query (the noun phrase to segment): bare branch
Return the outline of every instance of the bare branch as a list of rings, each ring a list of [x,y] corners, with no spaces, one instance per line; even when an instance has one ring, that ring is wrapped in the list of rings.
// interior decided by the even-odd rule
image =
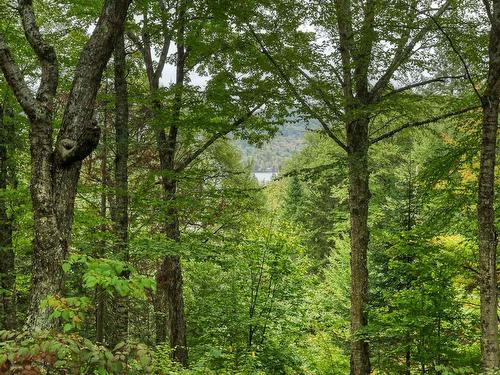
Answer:
[[[459,58],[464,68],[466,76],[470,83],[474,91],[480,102],[482,102],[482,97],[480,93],[478,91],[470,73],[470,71],[466,62],[462,55],[455,46],[453,41],[446,31],[445,31],[435,18],[435,17],[431,16],[430,17],[440,31],[445,37],[449,43],[451,48],[454,52]]]
[[[354,55],[353,56],[353,61],[355,65],[354,76],[353,76],[356,93],[358,97],[367,97],[368,93],[368,73],[372,55],[373,44],[375,40],[374,24],[375,16],[375,5],[376,1],[372,0],[366,0],[364,10],[365,13],[360,33],[361,37]]]
[[[143,13],[143,27],[141,31],[141,35],[142,53],[150,86],[153,89],[158,89],[159,81],[155,79],[155,74],[152,55],[151,48],[151,44],[150,35],[148,29],[148,24],[149,20],[148,17],[147,8]]]
[[[130,30],[126,32],[127,37],[129,38],[140,52],[143,53],[144,46],[143,45],[138,36],[131,31]]]
[[[429,31],[432,25],[432,20],[430,21],[408,42],[408,35],[403,38],[390,64],[385,72],[376,83],[371,91],[372,100],[376,99],[387,85],[395,72],[401,65],[405,63],[414,52],[415,45],[421,41]],[[433,17],[439,17],[446,11],[452,0],[447,0],[436,12]]]
[[[80,58],[75,70],[75,74],[69,98],[65,109],[61,127],[58,136],[57,147],[59,151],[59,143],[65,142],[69,144],[68,140],[76,142],[74,157],[68,158],[72,161],[77,161],[76,156],[81,160],[88,155],[95,143],[96,127],[93,118],[97,93],[100,85],[103,72],[114,49],[114,45],[118,35],[123,32],[123,25],[130,2],[129,0],[105,0],[94,31],[80,54]]]
[[[352,78],[351,71],[351,65],[352,63],[351,58],[354,52],[354,49],[352,45],[351,40],[353,34],[352,29],[352,16],[350,7],[350,3],[344,0],[335,0],[335,8],[337,15],[337,24],[339,36],[339,50],[341,58],[343,75],[342,80],[343,84],[342,86],[347,104],[349,105],[353,98]]]
[[[261,51],[271,63],[277,71],[279,75],[286,84],[293,95],[296,99],[311,116],[319,121],[322,126],[329,137],[333,139],[341,148],[347,151],[347,147],[333,132],[328,125],[322,118],[306,101],[300,94],[296,88],[293,84],[288,76],[281,67],[275,60],[264,44],[255,32],[253,28],[249,24],[248,26],[252,35],[261,49]]]
[[[441,115],[429,118],[428,119],[414,122],[409,122],[400,126],[399,127],[380,136],[370,141],[370,144],[374,144],[378,142],[391,137],[403,130],[410,128],[417,127],[437,122],[441,120],[455,116],[472,111],[476,109],[480,108],[480,106],[474,106],[468,107],[463,109],[451,112],[446,113]]]
[[[443,76],[430,79],[416,83],[405,86],[402,87],[394,90],[388,93],[383,96],[384,97],[390,96],[401,92],[409,90],[426,85],[437,82],[445,82],[446,80],[455,79],[459,79],[466,78],[466,76],[464,75],[459,75],[455,76]]]

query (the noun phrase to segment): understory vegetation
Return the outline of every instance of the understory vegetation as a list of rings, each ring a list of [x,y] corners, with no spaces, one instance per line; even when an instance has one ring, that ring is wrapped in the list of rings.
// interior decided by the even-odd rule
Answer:
[[[201,374],[353,374],[494,374],[500,367],[498,338],[497,221],[497,133],[500,96],[500,0],[334,0],[330,1],[260,0],[102,0],[82,1],[0,0],[0,374]],[[275,172],[274,180],[260,184],[253,172]]]

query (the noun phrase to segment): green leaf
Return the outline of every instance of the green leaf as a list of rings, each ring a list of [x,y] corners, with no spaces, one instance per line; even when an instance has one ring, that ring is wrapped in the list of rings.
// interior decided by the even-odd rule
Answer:
[[[65,323],[63,327],[64,332],[68,332],[72,330],[73,329],[73,325],[70,323]]]
[[[66,262],[64,264],[63,262],[62,268],[65,273],[68,273],[70,271],[71,265],[70,263]]]

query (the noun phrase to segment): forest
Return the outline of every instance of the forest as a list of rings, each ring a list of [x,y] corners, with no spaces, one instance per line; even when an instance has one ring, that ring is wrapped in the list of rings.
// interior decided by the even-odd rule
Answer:
[[[0,375],[223,374],[373,375],[392,374],[500,374],[497,245],[498,210],[497,139],[500,98],[500,0],[0,0]],[[271,182],[258,182],[253,172],[275,172]]]

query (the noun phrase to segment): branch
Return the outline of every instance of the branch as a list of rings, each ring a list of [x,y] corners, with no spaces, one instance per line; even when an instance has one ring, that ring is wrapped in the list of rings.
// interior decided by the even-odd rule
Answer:
[[[208,139],[196,150],[185,158],[176,169],[176,172],[180,172],[184,170],[187,166],[197,158],[216,141],[236,129],[251,117],[257,110],[263,106],[263,104],[260,104],[247,112],[246,114],[238,119],[226,129],[213,135],[213,136]]]
[[[57,59],[55,51],[53,47],[46,43],[36,23],[35,13],[34,15],[32,0],[18,0],[19,12],[26,38],[34,51],[41,65],[42,72],[40,85],[37,92],[37,99],[47,108],[51,109],[54,96],[55,96],[58,84],[58,76],[59,76]]]
[[[308,167],[297,169],[292,170],[278,177],[274,178],[274,182],[288,177],[300,176],[298,175],[304,174],[308,176],[323,172],[323,171],[334,168],[334,167],[339,166],[339,163],[335,162],[337,163],[331,163],[317,166],[313,167]]]
[[[75,70],[75,74],[69,98],[65,109],[61,127],[58,136],[56,149],[65,148],[62,141],[69,145],[72,141],[78,143],[74,148],[75,152],[74,157],[86,157],[94,144],[96,132],[93,117],[97,92],[100,86],[102,75],[114,49],[115,42],[119,34],[123,32],[124,24],[130,0],[105,0],[100,15],[93,33],[80,54],[80,58]]]
[[[133,33],[133,32],[129,30],[125,32],[127,36],[133,43],[141,53],[142,55],[144,48],[144,47],[140,40],[138,36]]]
[[[325,103],[330,110],[334,112],[336,116],[341,117],[342,117],[342,115],[335,105],[331,102],[327,95],[324,91],[311,76],[308,75],[302,68],[298,67],[297,68],[301,75],[305,78],[313,85],[320,95],[321,98]]]
[[[162,49],[159,60],[157,68],[154,73],[154,78],[157,82],[161,77],[164,67],[168,54],[172,36],[172,32],[169,32],[168,27],[167,18],[166,20],[167,9],[163,0],[159,0],[159,4],[161,9],[162,28],[163,28],[162,32],[164,37]]]
[[[486,12],[489,20],[491,24],[492,25],[493,25],[495,21],[494,20],[492,12],[490,2],[489,4],[489,0],[482,0],[485,7]]]
[[[375,14],[375,0],[366,0],[364,10],[365,13],[360,33],[361,34],[358,46],[353,57],[353,61],[355,65],[354,74],[353,78],[357,97],[368,97],[368,73],[371,61],[373,46],[375,38],[374,26]]]
[[[451,47],[454,52],[459,58],[463,66],[466,73],[466,76],[470,83],[475,93],[479,99],[480,102],[482,102],[482,97],[480,93],[478,91],[473,80],[471,75],[467,64],[461,53],[458,50],[454,44],[453,41],[446,31],[445,31],[433,16],[430,16],[430,17],[440,31],[445,37],[449,43]]]
[[[471,111],[480,108],[480,106],[473,106],[469,107],[456,111],[450,112],[424,120],[415,122],[409,122],[376,138],[371,140],[369,144],[374,144],[382,140],[389,138],[403,130],[410,128],[429,124],[437,122],[441,120]]]
[[[9,48],[4,40],[2,35],[0,35],[0,67],[9,86],[12,90],[17,100],[28,117],[33,122],[40,116],[40,108],[33,95],[33,94],[25,82],[24,77],[13,58]]]
[[[376,83],[371,91],[372,100],[376,99],[387,85],[392,77],[395,71],[413,54],[413,50],[416,44],[421,41],[430,29],[433,22],[430,22],[418,32],[409,43],[406,43],[410,37],[407,36],[402,40],[393,58],[386,71]],[[434,17],[440,17],[447,9],[451,2],[451,0],[447,0],[435,13]]]
[[[405,86],[402,87],[394,90],[384,95],[384,97],[390,96],[401,92],[426,85],[437,82],[443,82],[449,79],[457,79],[466,78],[466,75],[460,75],[456,76],[443,76],[434,78],[416,83]]]
[[[343,84],[342,86],[346,102],[348,106],[352,103],[353,97],[352,76],[351,72],[352,62],[352,57],[354,53],[354,48],[351,43],[353,34],[352,29],[352,16],[350,2],[343,0],[335,0],[335,10],[337,14],[337,25],[339,37],[339,49],[341,60],[343,78],[342,79]]]
[[[263,43],[250,25],[248,26],[252,35],[258,44],[262,52],[275,68],[280,76],[289,88],[292,94],[296,99],[312,117],[317,119],[320,123],[329,137],[333,139],[341,148],[347,151],[347,146],[336,136],[323,119],[319,115],[301,96],[289,78],[280,66],[274,59]]]

